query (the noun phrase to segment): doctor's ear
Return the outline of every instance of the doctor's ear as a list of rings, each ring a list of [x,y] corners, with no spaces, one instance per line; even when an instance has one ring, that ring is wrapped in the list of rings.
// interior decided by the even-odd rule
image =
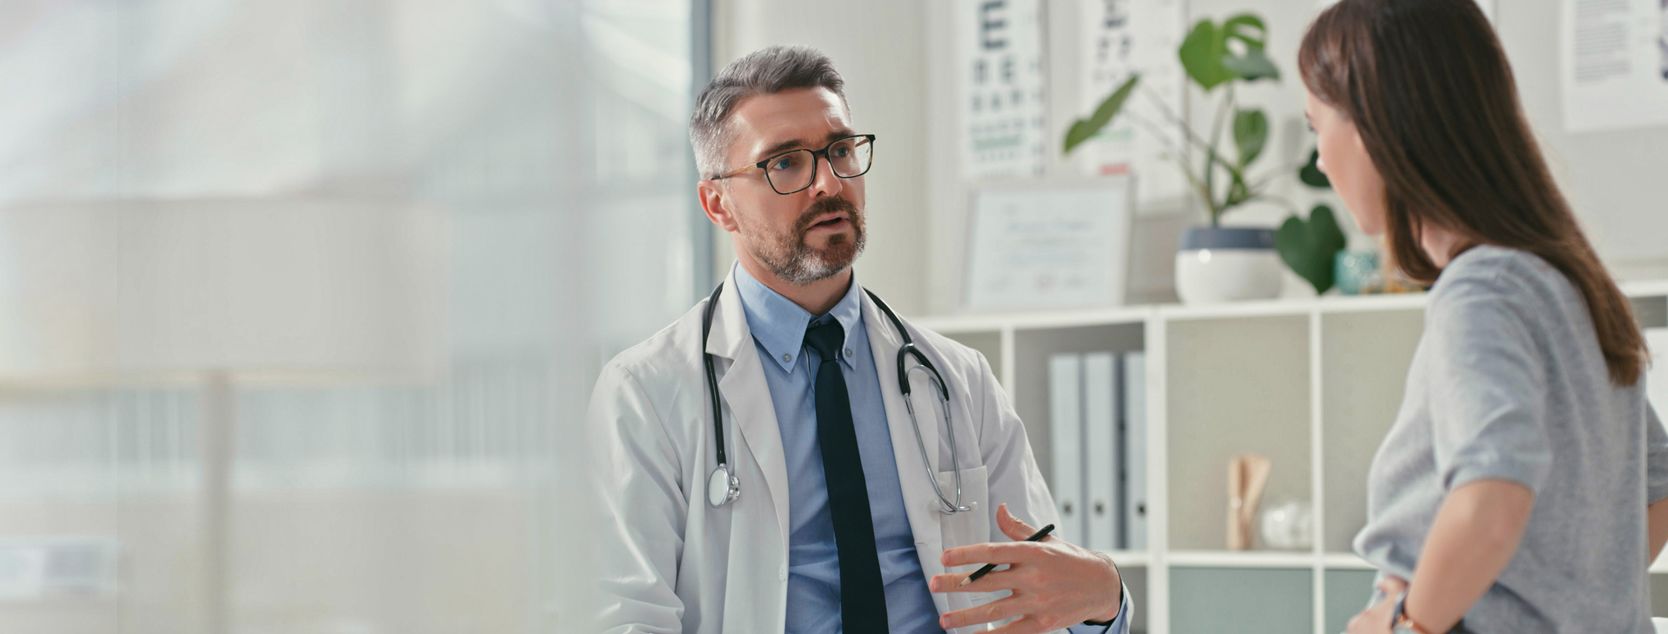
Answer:
[[[716,181],[704,179],[697,183],[697,194],[704,212],[712,223],[727,232],[733,233],[737,231],[736,221],[730,207],[728,188]]]

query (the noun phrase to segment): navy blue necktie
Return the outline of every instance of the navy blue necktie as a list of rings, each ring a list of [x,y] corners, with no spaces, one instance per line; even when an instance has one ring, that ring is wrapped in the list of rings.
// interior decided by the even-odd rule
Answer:
[[[888,627],[883,580],[880,572],[866,484],[853,423],[849,396],[839,363],[840,351],[844,343],[844,330],[837,320],[827,319],[808,328],[804,344],[817,352],[821,359],[814,381],[818,436],[835,535],[840,573],[842,628],[845,633],[887,632]]]

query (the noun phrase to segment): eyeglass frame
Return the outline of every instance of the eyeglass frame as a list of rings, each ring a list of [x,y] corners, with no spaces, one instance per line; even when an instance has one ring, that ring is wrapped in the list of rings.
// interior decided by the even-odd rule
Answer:
[[[729,172],[712,176],[707,179],[714,181],[732,178],[740,175],[752,168],[756,168],[764,171],[767,184],[779,195],[789,195],[809,189],[816,181],[816,175],[820,168],[818,160],[830,162],[831,174],[842,179],[850,179],[864,176],[873,166],[872,149],[869,163],[862,172],[850,176],[842,175],[833,169],[833,164],[827,155],[834,145],[854,139],[865,139],[872,148],[877,136],[873,134],[855,134],[834,140],[820,150],[811,150],[804,148],[798,148],[777,153],[763,159],[751,165],[738,168]],[[784,192],[779,190],[770,178],[767,166],[771,161],[787,155],[802,151],[811,153],[813,161],[810,178],[805,185],[792,191]]]

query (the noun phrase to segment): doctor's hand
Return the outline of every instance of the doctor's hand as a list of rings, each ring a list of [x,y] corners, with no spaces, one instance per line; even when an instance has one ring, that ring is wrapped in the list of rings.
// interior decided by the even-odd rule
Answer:
[[[1399,577],[1389,576],[1378,584],[1378,590],[1384,594],[1385,598],[1352,618],[1348,623],[1348,634],[1390,634],[1392,620],[1395,616],[1395,605],[1398,598],[1408,587],[1407,582]]]
[[[941,562],[947,567],[989,563],[1008,564],[1007,570],[995,570],[965,586],[959,585],[969,574],[945,574],[932,577],[929,588],[936,593],[1011,591],[1011,595],[987,604],[943,614],[939,625],[947,630],[1019,617],[1015,621],[993,631],[1008,634],[1034,634],[1058,630],[1088,621],[1110,621],[1119,614],[1122,595],[1121,577],[1111,558],[1051,536],[1037,542],[1025,542],[1037,529],[1011,515],[1004,503],[997,511],[998,526],[1013,542],[970,545],[944,550]]]

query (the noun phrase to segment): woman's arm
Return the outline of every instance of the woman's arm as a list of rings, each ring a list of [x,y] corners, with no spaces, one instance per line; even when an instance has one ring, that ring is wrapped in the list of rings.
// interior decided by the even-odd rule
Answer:
[[[1525,531],[1534,504],[1534,496],[1530,489],[1518,483],[1503,480],[1481,479],[1463,485],[1449,492],[1439,510],[1418,562],[1404,608],[1410,618],[1433,632],[1445,632],[1452,628],[1488,589],[1512,558]],[[1657,509],[1652,507],[1654,532]],[[1661,546],[1653,531],[1653,545]]]
[[[1648,565],[1656,560],[1668,539],[1668,499],[1664,499],[1648,505],[1648,526],[1649,554]]]
[[[1656,560],[1668,539],[1668,433],[1653,406],[1647,401],[1645,418],[1647,453],[1647,528],[1649,555],[1648,565]]]

